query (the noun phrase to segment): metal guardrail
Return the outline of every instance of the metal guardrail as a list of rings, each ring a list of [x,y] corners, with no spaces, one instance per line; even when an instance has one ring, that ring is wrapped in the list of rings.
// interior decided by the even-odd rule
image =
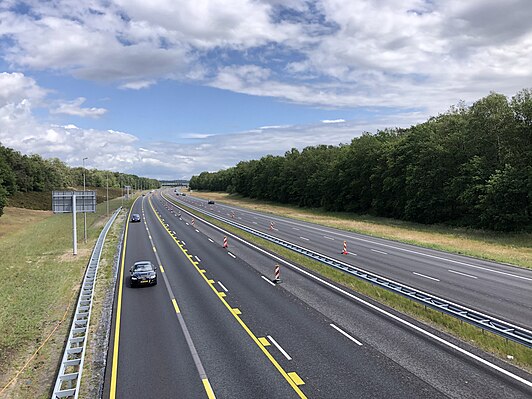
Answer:
[[[190,208],[235,227],[306,256],[357,277],[367,282],[396,293],[476,326],[528,347],[532,349],[532,331],[523,328],[480,312],[409,286],[367,271],[317,252],[252,228],[197,207],[186,204]],[[163,196],[165,200],[177,206],[174,202]]]
[[[74,316],[54,387],[52,397],[52,399],[63,398],[78,398],[87,341],[88,332],[92,307],[92,302],[97,273],[100,259],[105,239],[109,229],[116,218],[122,207],[119,207],[106,224],[101,232],[91,255],[81,288]]]

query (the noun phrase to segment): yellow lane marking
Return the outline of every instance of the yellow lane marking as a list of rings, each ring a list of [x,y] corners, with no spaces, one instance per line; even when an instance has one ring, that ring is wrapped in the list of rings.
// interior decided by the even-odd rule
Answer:
[[[115,399],[116,395],[117,376],[118,366],[118,356],[121,314],[124,272],[125,257],[128,233],[129,222],[134,205],[139,197],[137,197],[131,207],[126,220],[126,227],[124,237],[124,242],[121,261],[119,283],[118,289],[117,304],[115,327],[115,333],[113,347],[112,372],[111,376],[110,399]]]
[[[218,292],[216,293],[220,296],[219,297],[223,298],[227,296],[226,295],[224,292]]]
[[[201,272],[199,273],[206,273],[206,271],[207,270],[203,269],[198,270]]]
[[[164,273],[165,272],[163,266],[162,265],[158,266],[160,267],[162,273]]]
[[[265,346],[265,347],[270,345],[270,342],[266,339],[268,338],[263,337],[259,337],[261,338],[258,338],[260,343],[264,346]]]
[[[296,372],[289,372],[288,375],[294,382],[294,383],[298,385],[298,386],[306,384],[304,382],[299,376]]]
[[[177,313],[179,314],[180,313],[180,309],[175,298],[173,298],[172,301],[174,307],[176,312]]]
[[[208,397],[208,399],[215,399],[215,396],[211,386],[207,378],[203,379],[202,378],[203,385]]]
[[[233,314],[238,315],[242,314],[240,310],[237,308],[233,308],[232,310]]]
[[[224,305],[231,313],[244,330],[261,350],[268,359],[285,379],[300,398],[304,399],[308,398],[305,395],[294,381],[269,352],[244,322],[239,315],[235,315],[232,311],[232,308],[229,304],[222,296],[219,296],[217,291],[213,284],[209,283],[209,279],[199,270],[201,270],[198,265],[191,262],[201,276],[219,298]],[[176,244],[185,255],[187,255],[187,251],[179,241],[170,235]],[[169,230],[164,225],[158,216],[159,221],[168,232]],[[153,205],[149,199],[150,207],[155,211]],[[298,376],[299,380],[302,381],[300,377]]]
[[[210,279],[208,281],[209,284],[213,284],[216,282],[214,280]]]

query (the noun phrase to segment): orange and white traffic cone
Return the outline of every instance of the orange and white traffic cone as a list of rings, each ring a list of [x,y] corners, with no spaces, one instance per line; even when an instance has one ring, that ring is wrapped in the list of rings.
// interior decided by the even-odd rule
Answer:
[[[279,264],[277,264],[275,265],[274,274],[274,278],[273,282],[278,283],[280,283],[281,282],[280,277],[280,268]]]
[[[348,253],[347,248],[347,243],[348,242],[344,241],[343,246],[343,250],[342,254],[345,255],[349,254]]]
[[[224,236],[223,243],[223,248],[228,248],[228,241],[226,236]]]

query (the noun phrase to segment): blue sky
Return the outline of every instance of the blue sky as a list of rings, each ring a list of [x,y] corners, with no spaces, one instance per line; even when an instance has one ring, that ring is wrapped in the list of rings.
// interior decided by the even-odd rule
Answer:
[[[86,156],[89,167],[114,170],[158,178],[187,178],[202,171],[230,167],[240,161],[311,145],[347,143],[365,131],[408,126],[443,112],[461,100],[468,104],[494,91],[510,96],[532,84],[532,7],[528,0],[497,1],[493,0],[445,1],[259,0],[198,0],[194,2],[169,0],[52,0],[3,0],[0,4],[0,142],[24,153],[60,158],[74,167]]]

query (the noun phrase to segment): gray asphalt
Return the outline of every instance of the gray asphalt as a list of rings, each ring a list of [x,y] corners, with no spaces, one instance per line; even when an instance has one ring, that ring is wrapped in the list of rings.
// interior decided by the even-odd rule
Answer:
[[[242,320],[257,337],[272,336],[293,359],[289,361],[273,344],[265,348],[287,372],[295,371],[305,383],[299,388],[309,397],[331,398],[432,397],[474,398],[531,397],[530,387],[391,318],[383,316],[376,310],[311,279],[297,271],[282,267],[282,284],[274,286],[264,279],[272,277],[274,260],[235,241],[230,241],[228,251],[221,247],[224,234],[197,221],[193,227],[189,215],[179,219],[166,203],[153,200],[154,205],[188,252],[199,264],[218,291],[228,290],[225,298],[232,307],[240,309]],[[157,220],[147,212],[146,217],[160,256],[216,395],[229,398],[298,397],[247,334],[190,262],[186,259],[167,232],[157,226]],[[529,381],[529,375],[435,331],[431,332]],[[332,323],[363,344],[358,345],[334,329]]]
[[[172,191],[166,191],[167,195],[179,201],[229,218],[234,211],[234,220],[247,226],[312,249],[342,261],[472,308],[528,329],[532,329],[532,270],[497,263],[372,237],[314,224],[219,204],[210,205],[204,200],[188,196],[176,196]],[[349,255],[341,255],[344,240],[347,241]],[[275,229],[270,231],[270,224],[273,220]]]

